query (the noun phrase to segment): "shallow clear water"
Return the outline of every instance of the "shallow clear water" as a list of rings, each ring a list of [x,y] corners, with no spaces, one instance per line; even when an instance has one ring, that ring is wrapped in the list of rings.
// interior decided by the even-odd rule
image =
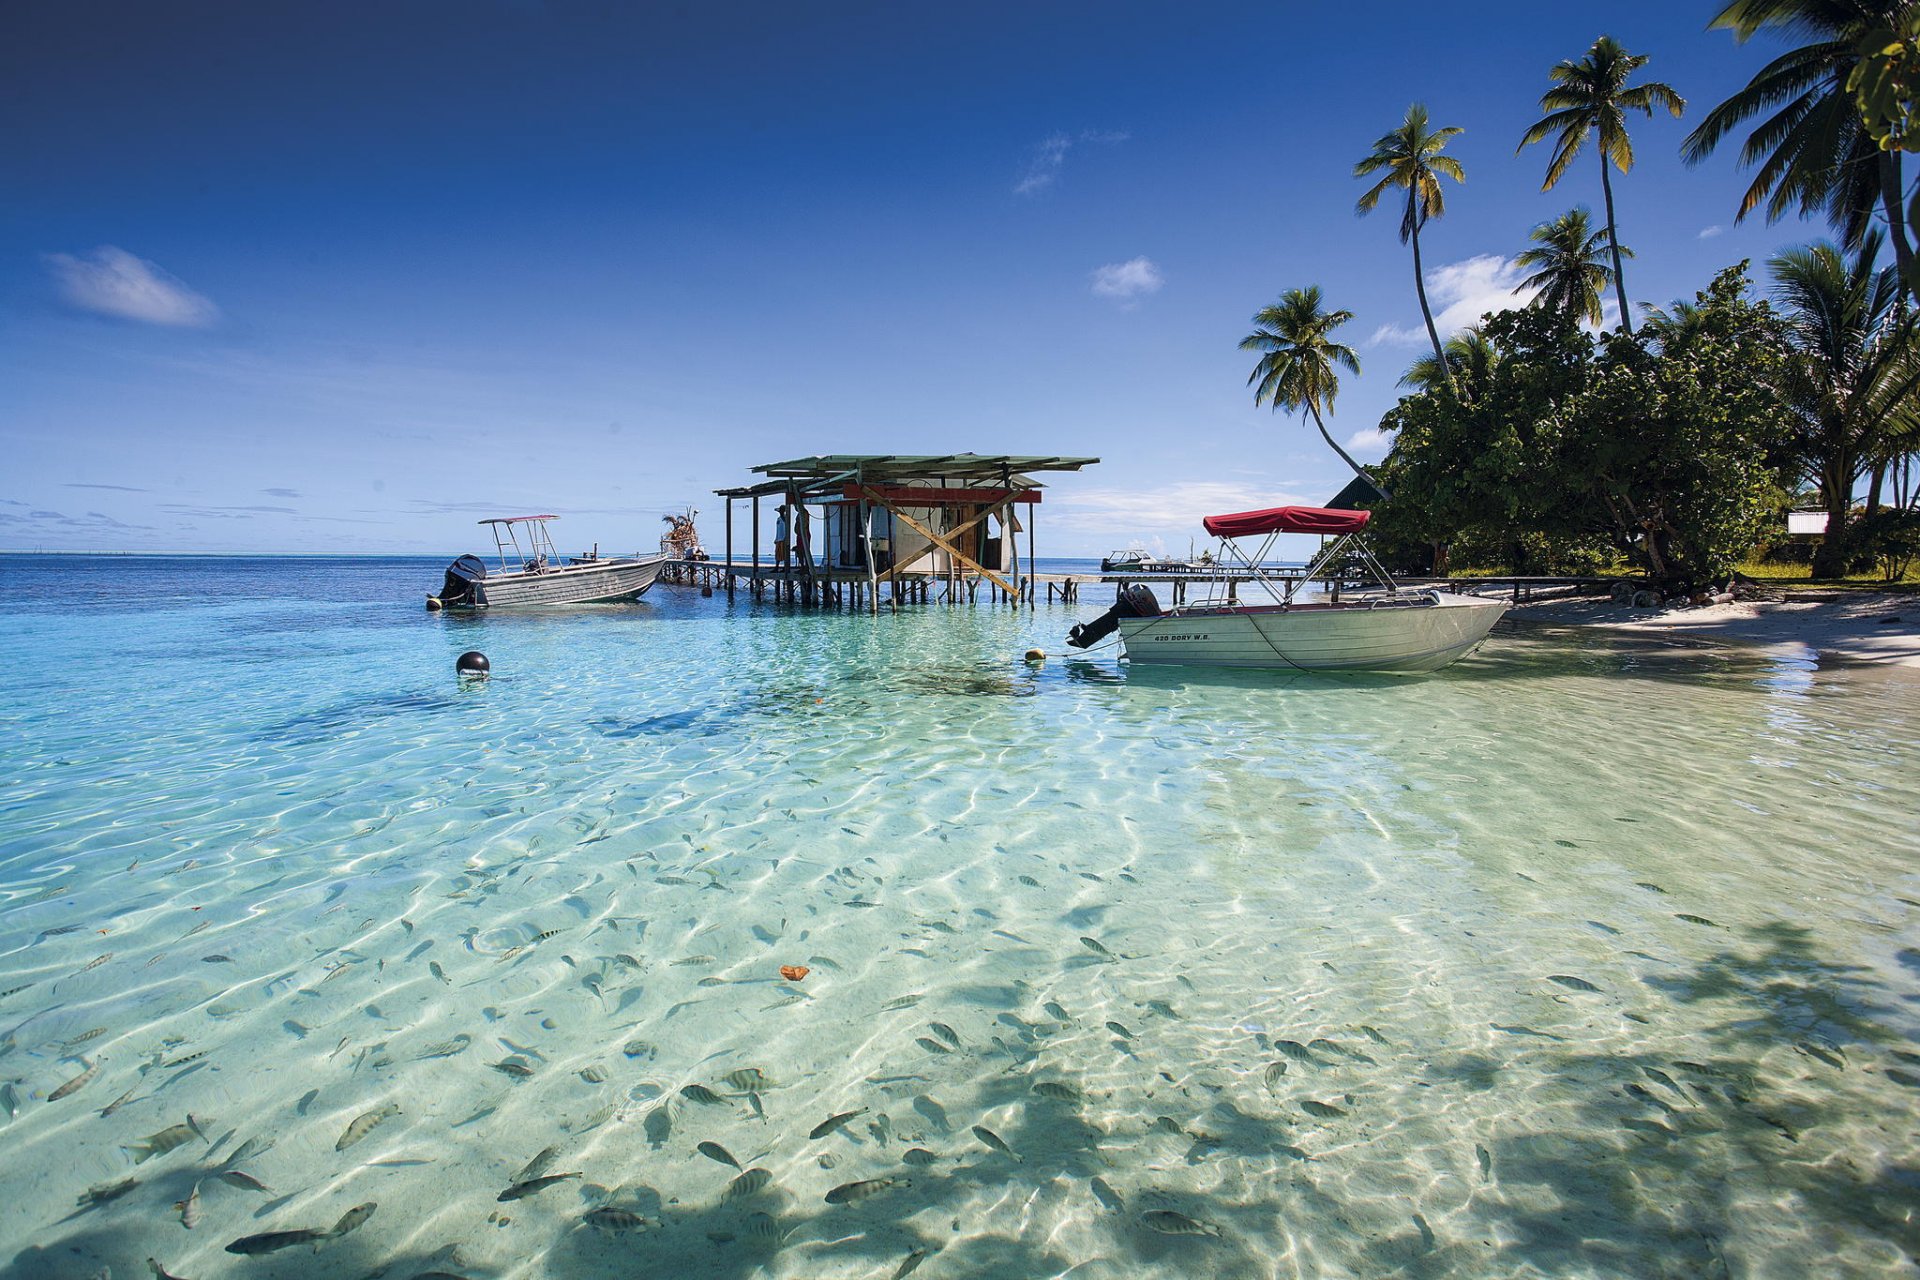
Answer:
[[[1107,657],[1024,666],[1029,644],[1052,649],[1082,610],[929,607],[889,616],[790,613],[661,586],[640,605],[459,619],[421,611],[437,562],[99,559],[0,557],[0,1072],[0,1267],[9,1277],[143,1275],[150,1255],[178,1276],[904,1276],[1361,1275],[1784,1276],[1913,1272],[1920,1234],[1920,683],[1909,674],[1722,649],[1660,649],[1581,634],[1507,629],[1449,672],[1411,679],[1129,670]],[[327,1229],[363,1202],[378,1206],[355,1230],[252,1257],[224,1249],[258,1233]],[[508,1202],[498,1197],[546,1146],[563,1180]],[[214,1178],[249,1137],[272,1142],[238,1164],[265,1192]],[[453,656],[485,649],[496,677],[462,688]],[[744,1182],[701,1142],[771,1176]],[[132,1188],[88,1208],[83,1196],[131,1177]],[[174,1207],[199,1183],[195,1227]]]

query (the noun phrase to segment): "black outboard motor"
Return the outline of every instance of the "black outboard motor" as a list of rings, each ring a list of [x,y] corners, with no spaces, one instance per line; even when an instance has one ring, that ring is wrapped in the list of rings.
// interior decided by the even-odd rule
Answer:
[[[1075,648],[1087,648],[1105,638],[1116,630],[1121,618],[1142,617],[1159,617],[1163,612],[1154,593],[1143,583],[1134,583],[1120,586],[1114,607],[1091,622],[1074,626],[1069,633],[1066,643]]]
[[[442,591],[439,598],[444,606],[470,606],[474,604],[475,584],[488,577],[486,563],[476,555],[468,554],[458,558],[446,570]]]

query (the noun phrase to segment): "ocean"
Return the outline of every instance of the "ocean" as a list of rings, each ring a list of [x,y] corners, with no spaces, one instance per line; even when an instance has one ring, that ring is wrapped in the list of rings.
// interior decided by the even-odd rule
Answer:
[[[216,1276],[787,1277],[1544,1275],[1767,1276],[1909,1274],[1920,1242],[1920,681],[1909,671],[1505,622],[1478,654],[1434,676],[1397,677],[1129,668],[1111,654],[1023,663],[1106,602],[810,613],[659,585],[639,603],[465,617],[425,611],[442,559],[0,556],[0,1271],[9,1277]],[[456,679],[455,656],[484,650],[492,679]]]

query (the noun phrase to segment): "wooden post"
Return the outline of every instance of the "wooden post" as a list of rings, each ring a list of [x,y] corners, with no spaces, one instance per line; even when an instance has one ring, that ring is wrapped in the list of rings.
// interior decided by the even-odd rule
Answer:
[[[1037,560],[1034,548],[1034,526],[1038,503],[1028,505],[1026,520],[1028,540],[1028,569],[1030,577],[1035,573]],[[1031,585],[1028,592],[1029,604],[1036,603]]]
[[[733,551],[733,529],[732,520],[733,498],[729,496],[726,500],[725,523],[725,559],[727,567],[726,578],[726,587],[730,602],[734,595],[734,578],[732,573]]]

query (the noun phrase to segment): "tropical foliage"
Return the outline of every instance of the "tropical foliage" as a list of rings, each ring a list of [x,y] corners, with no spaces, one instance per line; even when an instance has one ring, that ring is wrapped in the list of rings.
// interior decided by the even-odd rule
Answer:
[[[1401,243],[1411,243],[1417,296],[1434,353],[1442,373],[1446,373],[1445,361],[1425,289],[1419,234],[1425,224],[1445,211],[1440,177],[1464,183],[1464,171],[1457,160],[1441,153],[1449,140],[1463,131],[1456,127],[1432,128],[1424,104],[1410,104],[1401,126],[1377,139],[1370,153],[1354,166],[1354,177],[1382,176],[1358,199],[1356,210],[1361,216],[1373,210],[1389,188],[1400,188],[1405,194],[1399,231]]]
[[[1252,317],[1257,329],[1239,342],[1240,349],[1263,352],[1248,380],[1255,388],[1255,404],[1271,403],[1275,411],[1299,411],[1312,418],[1326,443],[1360,476],[1368,474],[1334,440],[1325,427],[1323,412],[1331,412],[1338,389],[1338,367],[1359,374],[1359,361],[1351,348],[1332,339],[1331,332],[1352,320],[1352,313],[1344,310],[1325,311],[1321,289],[1317,285],[1287,291],[1277,303],[1264,307]]]
[[[1581,205],[1548,222],[1537,225],[1529,235],[1535,245],[1515,258],[1516,267],[1535,270],[1515,291],[1537,290],[1532,303],[1599,326],[1602,321],[1602,294],[1614,275],[1607,265],[1605,233],[1591,229],[1589,211]],[[1633,257],[1631,249],[1614,245],[1621,257]]]
[[[1518,149],[1552,138],[1554,144],[1542,191],[1554,188],[1590,136],[1595,139],[1601,174],[1609,244],[1622,328],[1631,332],[1610,171],[1630,172],[1635,157],[1626,127],[1626,112],[1637,111],[1650,116],[1656,106],[1665,107],[1676,118],[1683,113],[1685,102],[1670,86],[1658,81],[1629,86],[1628,79],[1650,60],[1645,55],[1631,55],[1611,37],[1602,35],[1581,61],[1561,61],[1548,72],[1555,85],[1539,99],[1545,115],[1527,130]]]

